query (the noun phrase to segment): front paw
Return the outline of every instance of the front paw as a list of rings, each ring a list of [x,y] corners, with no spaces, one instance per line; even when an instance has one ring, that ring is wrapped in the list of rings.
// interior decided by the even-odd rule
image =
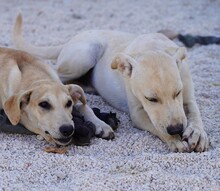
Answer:
[[[209,145],[209,141],[206,133],[203,128],[195,127],[194,127],[190,125],[190,126],[187,127],[183,134],[182,139],[183,140],[187,141],[189,145],[190,151],[202,152],[208,150]]]
[[[114,139],[115,135],[114,136],[114,132],[110,126],[105,123],[101,121],[100,122],[95,124],[96,128],[96,133],[95,133],[97,137],[102,138],[107,140]]]
[[[174,139],[167,141],[167,143],[171,151],[176,152],[189,152],[190,150],[188,143],[185,141],[179,140],[181,139],[175,138],[177,139]]]

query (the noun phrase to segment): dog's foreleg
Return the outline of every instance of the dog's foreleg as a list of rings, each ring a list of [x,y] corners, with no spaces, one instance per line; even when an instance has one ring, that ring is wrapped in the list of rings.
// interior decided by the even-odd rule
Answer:
[[[209,141],[206,132],[204,131],[202,119],[201,118],[199,109],[197,105],[195,96],[194,95],[194,89],[192,79],[189,70],[188,66],[187,65],[184,69],[184,75],[182,79],[184,85],[183,94],[183,101],[185,112],[187,115],[188,121],[189,119],[188,125],[184,131],[183,135],[183,139],[187,140],[191,150],[196,150],[194,151],[201,152],[207,150],[209,145]]]
[[[88,105],[78,104],[74,106],[76,107],[76,109],[83,115],[86,121],[91,121],[96,127],[96,131],[95,133],[97,137],[100,137],[109,140],[114,138],[114,133],[112,129],[109,125],[102,121],[97,117],[96,116],[93,111]]]
[[[183,139],[188,140],[189,145],[191,150],[194,150],[198,152],[206,151],[208,149],[209,145],[207,134],[204,130],[203,125],[198,107],[195,100],[191,100],[186,103],[184,103],[185,107],[188,112],[188,113],[187,117],[189,121],[188,125],[184,131],[183,135]]]

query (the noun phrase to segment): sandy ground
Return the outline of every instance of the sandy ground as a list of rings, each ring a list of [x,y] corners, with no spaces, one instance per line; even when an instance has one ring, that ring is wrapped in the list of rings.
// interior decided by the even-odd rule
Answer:
[[[99,107],[104,111],[112,111],[117,112],[121,122],[114,141],[108,141],[97,139],[93,140],[91,146],[85,147],[77,147],[72,145],[68,146],[69,151],[67,155],[50,154],[43,152],[43,148],[49,145],[45,141],[38,141],[35,136],[28,136],[0,134],[0,190],[87,190],[91,191],[104,190],[194,190],[220,190],[220,69],[220,45],[211,45],[207,46],[196,46],[188,50],[188,56],[195,86],[195,91],[205,128],[213,145],[208,152],[200,153],[173,153],[169,151],[167,146],[157,138],[148,133],[133,128],[129,116],[125,113],[116,110],[103,101],[99,96],[88,95],[89,105]],[[40,0],[0,0],[0,45],[12,47],[11,36],[12,27],[18,10],[22,11],[24,18],[24,34],[29,41],[38,45],[53,45],[65,42],[78,32],[90,29],[113,29],[141,34],[160,30],[166,28],[180,32],[203,35],[220,35],[220,0],[201,0],[197,1],[187,0],[182,1],[174,0],[165,1],[155,0],[113,0],[109,1],[93,0],[64,0],[52,0],[48,1]]]

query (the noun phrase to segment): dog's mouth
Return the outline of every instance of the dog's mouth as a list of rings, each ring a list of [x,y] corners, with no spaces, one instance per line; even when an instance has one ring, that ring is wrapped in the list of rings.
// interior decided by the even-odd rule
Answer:
[[[69,144],[72,140],[72,136],[66,138],[62,138],[58,139],[53,137],[48,131],[45,131],[45,135],[46,133],[49,137],[50,135],[50,138],[54,140],[57,145],[59,145],[64,146]]]
[[[56,139],[54,137],[54,141],[57,143],[55,144],[62,145],[67,145],[72,141],[72,137],[70,137],[66,138]]]

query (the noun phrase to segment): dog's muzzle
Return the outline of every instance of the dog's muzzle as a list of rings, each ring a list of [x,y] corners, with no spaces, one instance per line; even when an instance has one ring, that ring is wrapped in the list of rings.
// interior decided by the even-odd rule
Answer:
[[[62,145],[68,145],[72,140],[72,136],[74,132],[75,129],[73,125],[65,124],[67,125],[64,125],[60,126],[59,130],[62,136],[62,138],[53,138],[53,140],[57,143],[55,144]],[[49,134],[49,132],[46,132],[46,134]]]
[[[184,130],[183,125],[184,124],[179,124],[175,125],[174,126],[172,125],[168,126],[167,129],[168,134],[173,135],[179,134],[180,136],[183,132],[183,128]]]

